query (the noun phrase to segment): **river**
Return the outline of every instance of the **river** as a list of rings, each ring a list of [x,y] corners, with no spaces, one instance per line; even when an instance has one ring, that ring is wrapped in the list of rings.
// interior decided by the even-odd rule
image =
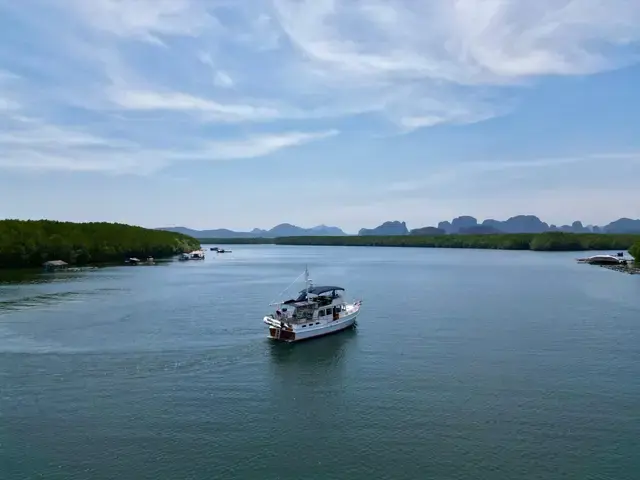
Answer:
[[[205,262],[165,262],[155,266],[101,268],[95,271],[24,276],[19,283],[0,283],[0,479],[27,479],[329,479],[527,479],[637,479],[640,466],[640,278],[574,262],[576,254],[466,250],[348,247],[300,247],[233,245],[231,254],[208,252]],[[344,286],[349,297],[364,299],[356,329],[294,345],[272,343],[261,320],[270,302],[303,271],[307,263],[314,282]]]

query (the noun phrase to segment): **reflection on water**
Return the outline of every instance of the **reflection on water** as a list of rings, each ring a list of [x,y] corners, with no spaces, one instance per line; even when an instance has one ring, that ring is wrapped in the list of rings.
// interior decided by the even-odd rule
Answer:
[[[6,270],[0,269],[0,286],[5,285],[5,286],[25,284],[39,284],[57,282],[66,282],[80,279],[84,277],[89,270],[69,270],[54,272],[45,272],[41,269],[12,269]],[[2,294],[2,290],[0,290],[0,295]]]
[[[172,480],[180,478],[305,479],[505,478],[510,480],[610,478],[631,480],[640,469],[638,450],[640,380],[638,279],[602,269],[584,269],[575,264],[572,254],[545,255],[532,253],[458,250],[235,246],[233,255],[209,256],[203,262],[169,262],[167,268],[117,266],[84,273],[44,275],[40,272],[17,272],[25,283],[0,284],[0,399],[1,478],[134,479]],[[265,305],[303,271],[307,262],[318,282],[335,282],[366,302],[358,329],[294,344],[271,342],[262,321]]]
[[[66,299],[72,299],[82,294],[81,292],[74,292],[70,291],[68,292],[52,293],[12,299],[6,300],[0,300],[0,314],[6,310],[19,310],[19,309],[51,304],[57,303]]]
[[[16,270],[10,269],[8,270],[0,269],[0,285],[27,284],[31,284],[46,283],[55,281],[57,277],[56,274],[44,274],[41,269],[20,269]],[[70,275],[64,275],[65,280],[70,278]],[[2,294],[2,290],[0,290],[0,295]]]
[[[285,365],[292,363],[298,365],[313,365],[327,367],[339,363],[344,356],[351,343],[355,342],[357,334],[357,328],[353,327],[337,333],[321,337],[293,343],[280,342],[269,339],[269,352],[273,361],[278,364]]]
[[[65,270],[53,271],[47,272],[40,268],[14,269],[0,269],[0,285],[38,284],[56,282],[66,282],[85,278],[88,273],[104,271],[105,268],[113,268],[122,267],[122,263],[110,263],[103,264],[99,267],[91,266],[71,268]],[[168,259],[156,259],[155,264],[149,265],[127,266],[127,268],[137,268],[166,267],[178,262],[177,259],[170,258]],[[2,292],[0,289],[0,297]]]
[[[49,306],[58,304],[62,302],[77,301],[90,296],[101,295],[105,293],[122,291],[122,289],[112,288],[104,288],[100,289],[87,291],[72,291],[54,292],[36,295],[26,296],[14,296],[14,298],[4,298],[8,295],[3,295],[0,289],[0,315],[14,311],[37,307]]]

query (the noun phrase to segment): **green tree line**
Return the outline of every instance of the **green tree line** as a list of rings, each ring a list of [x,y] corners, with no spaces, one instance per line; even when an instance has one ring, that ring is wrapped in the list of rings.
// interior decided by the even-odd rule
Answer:
[[[78,223],[43,220],[32,221],[10,220],[0,220],[0,268],[37,267],[50,260],[62,260],[70,264],[81,265],[92,263],[103,263],[121,261],[128,257],[137,257],[144,258],[151,256],[160,258],[169,256],[199,247],[200,241],[182,234],[114,223],[99,222],[87,223]]]
[[[640,242],[640,235],[626,234],[579,234],[560,232],[547,232],[538,234],[504,234],[416,236],[412,235],[394,236],[306,236],[296,237],[220,239],[201,239],[201,243],[220,244],[242,244],[246,243],[257,244],[337,246],[417,247],[438,248],[467,248],[517,250],[552,251],[620,250],[627,250],[636,242]]]
[[[634,257],[635,261],[636,264],[640,264],[640,241],[638,241],[630,248],[629,253]]]

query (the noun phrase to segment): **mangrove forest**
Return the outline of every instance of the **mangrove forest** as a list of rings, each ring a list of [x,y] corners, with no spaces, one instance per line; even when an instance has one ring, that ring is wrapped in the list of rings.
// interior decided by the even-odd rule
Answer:
[[[468,235],[458,234],[429,236],[409,235],[379,236],[302,236],[296,237],[200,239],[201,243],[216,244],[265,244],[288,245],[341,246],[415,247],[434,248],[461,248],[550,251],[626,250],[632,247],[636,242],[640,242],[640,234],[609,234],[550,232],[536,234],[488,234]]]
[[[86,223],[78,223],[43,220],[30,221],[14,220],[0,220],[0,268],[37,267],[48,261],[59,260],[72,265],[80,265],[119,262],[129,257],[145,258],[150,256],[160,258],[198,248],[200,244],[199,240],[182,234],[115,223],[98,222]]]
[[[635,261],[636,264],[640,264],[640,241],[638,241],[629,249],[629,253],[634,257]]]

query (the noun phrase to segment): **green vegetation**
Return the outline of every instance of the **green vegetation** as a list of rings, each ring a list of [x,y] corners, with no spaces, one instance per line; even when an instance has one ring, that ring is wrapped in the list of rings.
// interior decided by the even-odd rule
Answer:
[[[201,239],[202,243],[216,244],[241,244],[245,243],[258,244],[338,246],[366,246],[399,247],[454,248],[498,249],[511,250],[556,251],[611,250],[626,250],[636,242],[640,241],[640,235],[626,234],[577,234],[558,232],[549,232],[538,234],[494,234],[472,235],[445,235],[427,236],[411,235],[389,236],[319,236],[237,239],[228,238],[224,239]]]
[[[35,221],[3,220],[0,223],[0,268],[38,267],[48,260],[62,260],[70,264],[81,265],[91,263],[104,263],[123,260],[128,257],[166,257],[188,250],[199,248],[200,242],[194,238],[181,234],[114,223],[77,223],[42,220]]]
[[[630,255],[634,257],[635,261],[636,264],[640,264],[640,240],[634,244],[629,250]]]

